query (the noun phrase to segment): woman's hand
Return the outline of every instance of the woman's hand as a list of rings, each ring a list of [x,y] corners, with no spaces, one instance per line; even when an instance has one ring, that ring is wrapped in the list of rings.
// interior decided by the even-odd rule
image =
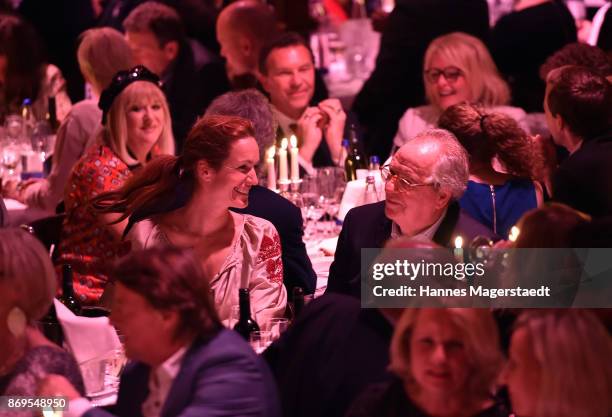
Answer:
[[[55,374],[49,374],[43,379],[39,381],[38,386],[37,395],[42,396],[63,396],[68,398],[68,400],[72,400],[82,397],[79,393],[67,379],[63,376]]]

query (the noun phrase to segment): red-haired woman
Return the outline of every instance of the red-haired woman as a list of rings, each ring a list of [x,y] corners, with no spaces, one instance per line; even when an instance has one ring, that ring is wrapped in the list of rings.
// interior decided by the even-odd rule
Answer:
[[[283,282],[280,239],[273,225],[264,219],[232,212],[231,207],[242,208],[247,206],[249,189],[258,182],[254,167],[259,161],[259,151],[250,122],[242,118],[226,116],[205,116],[196,123],[187,137],[181,157],[162,156],[153,160],[119,189],[99,197],[96,206],[101,213],[122,213],[120,221],[129,217],[128,232],[133,247],[150,247],[158,245],[171,245],[182,248],[192,248],[200,260],[206,277],[214,293],[216,307],[222,320],[230,319],[231,307],[238,304],[238,288],[250,288],[252,308],[258,322],[265,327],[270,318],[282,316],[285,310],[287,297]]]

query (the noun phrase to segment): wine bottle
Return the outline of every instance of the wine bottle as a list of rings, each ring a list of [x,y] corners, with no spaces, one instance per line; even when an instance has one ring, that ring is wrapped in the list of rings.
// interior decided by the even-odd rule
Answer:
[[[357,180],[357,169],[367,169],[366,161],[360,149],[360,145],[356,135],[355,126],[351,124],[350,131],[350,146],[349,153],[345,161],[345,170],[346,180],[348,181]]]
[[[251,332],[260,330],[259,326],[256,322],[251,316],[250,301],[250,296],[248,288],[239,288],[239,319],[237,323],[234,328],[244,339],[248,341],[250,336]]]
[[[61,347],[63,344],[64,337],[63,332],[61,325],[58,320],[56,312],[55,306],[56,305],[52,304],[46,315],[38,321],[39,329],[45,336],[48,339],[52,342]]]
[[[81,305],[75,296],[73,286],[73,277],[72,268],[70,264],[64,264],[62,271],[62,294],[59,298],[60,302],[61,302],[76,315],[80,315],[82,311]]]

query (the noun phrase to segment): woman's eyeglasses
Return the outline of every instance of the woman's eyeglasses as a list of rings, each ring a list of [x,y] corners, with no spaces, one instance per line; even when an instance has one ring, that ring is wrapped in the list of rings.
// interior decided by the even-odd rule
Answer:
[[[447,82],[452,83],[456,82],[459,77],[463,75],[463,71],[455,66],[449,66],[442,69],[436,68],[432,68],[428,69],[424,72],[427,82],[432,83],[437,83],[441,75],[443,75]]]
[[[395,186],[398,192],[408,192],[415,188],[419,187],[434,186],[438,185],[432,182],[426,183],[415,183],[407,179],[400,176],[396,173],[392,171],[389,164],[387,164],[380,168],[382,178],[384,182],[388,182],[395,179]]]

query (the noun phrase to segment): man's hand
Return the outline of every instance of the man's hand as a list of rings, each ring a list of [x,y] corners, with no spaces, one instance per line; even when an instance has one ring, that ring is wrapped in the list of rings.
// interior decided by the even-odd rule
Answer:
[[[297,134],[302,140],[302,144],[299,150],[299,152],[302,158],[312,164],[312,159],[323,137],[323,134],[321,130],[317,125],[323,117],[319,108],[315,107],[308,107],[297,122]]]
[[[338,160],[340,153],[346,120],[347,117],[345,112],[343,111],[341,103],[338,99],[328,99],[319,103],[318,108],[329,117],[329,122],[325,130],[324,135],[334,161]]]
[[[42,396],[64,396],[68,398],[68,400],[72,400],[82,397],[69,381],[63,376],[55,374],[51,374],[39,381],[38,386],[37,395]]]

